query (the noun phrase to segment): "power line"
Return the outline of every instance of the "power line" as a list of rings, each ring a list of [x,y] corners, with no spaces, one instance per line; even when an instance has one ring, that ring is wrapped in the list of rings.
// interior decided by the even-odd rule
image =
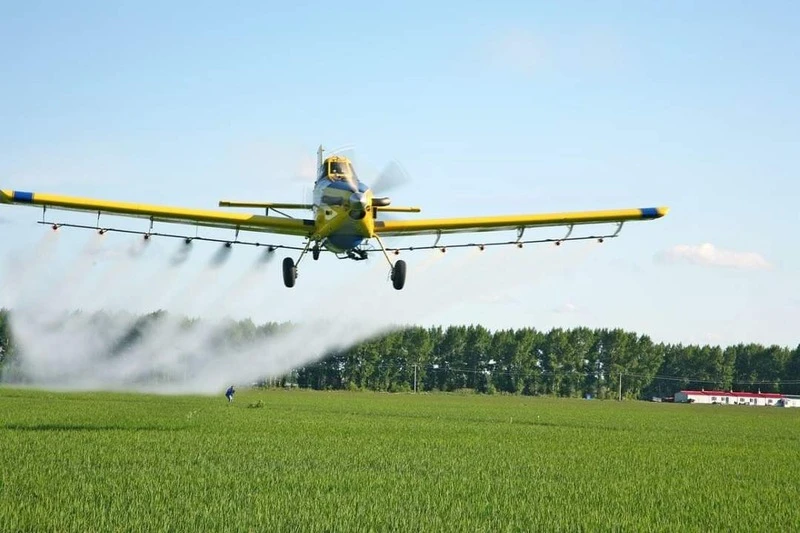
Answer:
[[[773,380],[729,380],[722,378],[714,379],[695,377],[687,377],[655,374],[651,375],[633,372],[621,371],[610,371],[606,372],[598,371],[587,372],[548,370],[539,368],[521,371],[517,370],[480,368],[467,368],[431,363],[427,365],[422,365],[413,363],[406,365],[394,365],[387,363],[370,366],[372,370],[395,371],[403,371],[412,372],[416,366],[416,370],[443,371],[451,372],[455,374],[471,374],[498,375],[529,378],[534,377],[591,377],[603,379],[620,376],[650,380],[675,381],[684,381],[690,383],[707,383],[712,384],[723,383],[733,385],[796,385],[800,384],[800,379],[786,380],[777,379]],[[345,361],[344,366],[348,366]]]

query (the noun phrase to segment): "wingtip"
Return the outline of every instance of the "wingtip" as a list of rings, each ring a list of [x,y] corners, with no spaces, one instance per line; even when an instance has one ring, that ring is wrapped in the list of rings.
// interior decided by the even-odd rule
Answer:
[[[664,207],[648,207],[639,209],[640,218],[644,220],[650,220],[660,218],[666,215],[670,208]]]
[[[13,193],[13,191],[9,190],[0,190],[0,203],[12,203]]]

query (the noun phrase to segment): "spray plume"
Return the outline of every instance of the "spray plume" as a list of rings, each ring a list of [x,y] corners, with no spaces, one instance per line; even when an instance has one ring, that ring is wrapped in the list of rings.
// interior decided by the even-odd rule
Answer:
[[[221,247],[194,276],[184,271],[193,261],[175,261],[167,254],[154,256],[153,250],[137,249],[137,254],[114,252],[102,275],[90,276],[94,259],[102,252],[108,255],[107,242],[93,238],[72,257],[67,267],[53,272],[49,291],[18,291],[8,305],[12,308],[11,325],[20,353],[11,379],[50,388],[216,393],[231,383],[245,384],[258,379],[277,376],[402,325],[421,324],[446,309],[479,302],[488,294],[507,289],[510,281],[527,284],[541,279],[570,260],[567,254],[554,261],[552,251],[527,255],[507,248],[493,253],[473,251],[443,254],[437,250],[409,264],[409,282],[403,291],[394,291],[386,281],[386,263],[372,260],[362,271],[345,269],[346,274],[303,279],[310,287],[288,290],[277,283],[279,276],[273,265],[274,252],[261,254],[242,273],[230,273],[232,248]],[[226,316],[236,310],[246,312],[253,301],[272,310],[276,323],[286,322],[285,303],[290,302],[299,320],[281,325],[269,335],[251,333],[240,339],[230,337],[234,321]],[[53,249],[46,238],[22,264],[30,281],[23,285],[28,288],[38,283]],[[142,309],[169,311],[143,316]],[[145,262],[155,262],[154,271],[147,273]],[[306,265],[307,270],[326,268],[323,262],[314,266]]]

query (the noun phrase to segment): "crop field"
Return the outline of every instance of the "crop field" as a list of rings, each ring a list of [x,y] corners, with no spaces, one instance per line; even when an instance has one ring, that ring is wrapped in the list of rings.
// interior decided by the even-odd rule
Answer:
[[[60,393],[4,388],[0,392],[0,531],[562,531],[585,530],[644,531],[796,531],[800,526],[800,410],[443,394],[427,395],[266,390],[241,390],[229,406],[224,397],[91,393]]]

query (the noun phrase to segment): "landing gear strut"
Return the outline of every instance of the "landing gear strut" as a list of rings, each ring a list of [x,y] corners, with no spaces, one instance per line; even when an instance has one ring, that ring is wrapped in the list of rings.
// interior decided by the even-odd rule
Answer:
[[[310,238],[299,257],[296,263],[289,257],[284,258],[282,266],[282,270],[284,283],[287,288],[292,288],[295,284],[297,276],[297,267],[300,263],[303,257],[311,247],[312,240]],[[319,253],[319,244],[315,242],[315,246],[312,250],[312,255],[317,260]]]
[[[399,290],[403,289],[405,283],[407,266],[405,260],[398,260],[393,264],[380,238],[376,235],[375,237],[385,257],[391,268],[390,276],[394,289]]]

